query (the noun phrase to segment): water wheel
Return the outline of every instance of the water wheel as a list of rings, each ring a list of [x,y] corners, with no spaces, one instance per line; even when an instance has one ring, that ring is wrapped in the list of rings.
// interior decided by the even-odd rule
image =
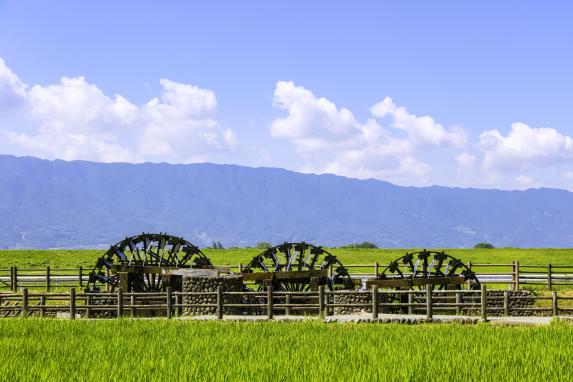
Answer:
[[[213,268],[209,259],[202,253],[200,249],[182,238],[169,235],[162,233],[158,234],[144,233],[137,236],[128,237],[111,247],[97,262],[89,276],[87,291],[92,292],[97,292],[106,290],[112,292],[122,285],[125,290],[135,292],[154,292],[163,291],[167,285],[167,280],[171,283],[172,279],[166,276],[165,270],[173,268]],[[169,285],[177,289],[177,285]]]
[[[429,287],[439,290],[449,289],[460,290],[465,285],[472,290],[479,290],[481,286],[474,272],[465,265],[462,261],[447,254],[443,251],[429,251],[425,249],[417,252],[407,253],[399,258],[392,261],[377,275],[376,279],[367,284],[374,284],[386,289],[422,291]],[[383,292],[381,296],[381,302],[389,303],[396,302],[407,303],[407,296],[399,294]],[[425,301],[420,293],[420,297],[414,297],[414,302],[421,303]],[[396,309],[388,309],[392,312]],[[406,309],[398,309],[403,311]]]
[[[258,290],[262,290],[267,286],[271,286],[274,291],[307,291],[316,289],[320,285],[324,285],[331,290],[340,289],[353,289],[354,287],[348,271],[337,258],[322,247],[303,242],[285,243],[267,249],[253,258],[243,271],[244,279],[252,281],[256,284]]]

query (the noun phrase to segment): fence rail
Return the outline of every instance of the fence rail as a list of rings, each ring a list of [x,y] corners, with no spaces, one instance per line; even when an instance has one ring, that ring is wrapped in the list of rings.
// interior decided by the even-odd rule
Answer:
[[[495,264],[474,264],[470,262],[465,264],[475,272],[481,283],[498,286],[502,284],[507,285],[508,289],[518,290],[525,285],[529,285],[545,287],[549,290],[553,290],[557,287],[573,287],[573,265],[524,265],[515,260],[511,263]],[[15,292],[24,288],[35,289],[42,289],[49,291],[55,288],[68,288],[73,287],[84,288],[88,281],[90,270],[82,267],[72,268],[53,268],[49,267],[41,268],[19,268],[14,266],[9,268],[0,268],[0,290],[10,290]],[[386,266],[375,262],[374,264],[354,264],[345,266],[353,278],[364,281],[376,277]],[[243,267],[241,263],[237,266],[230,266],[231,271],[241,272]]]
[[[488,291],[486,285],[480,290],[435,290],[431,287],[421,291],[405,290],[401,291],[383,290],[374,286],[370,291],[330,291],[321,286],[317,291],[303,292],[277,292],[270,289],[257,292],[227,292],[220,287],[214,292],[174,292],[167,288],[166,292],[142,293],[128,293],[121,290],[114,293],[78,293],[74,287],[66,293],[31,292],[26,288],[20,293],[0,293],[0,317],[29,316],[58,316],[72,319],[98,317],[150,316],[171,318],[175,316],[190,315],[186,309],[201,308],[221,320],[233,308],[235,314],[264,316],[271,320],[276,313],[290,315],[302,310],[304,314],[321,316],[341,314],[339,309],[350,308],[369,312],[375,320],[380,313],[397,312],[410,315],[422,315],[431,320],[435,312],[457,315],[474,315],[486,321],[491,314],[510,316],[523,314],[554,316],[573,314],[573,297],[553,291],[549,296],[517,296],[506,290]],[[524,306],[513,302],[528,299],[536,304]],[[211,297],[199,303],[191,301],[198,297]],[[339,300],[336,296],[351,296],[349,300]]]

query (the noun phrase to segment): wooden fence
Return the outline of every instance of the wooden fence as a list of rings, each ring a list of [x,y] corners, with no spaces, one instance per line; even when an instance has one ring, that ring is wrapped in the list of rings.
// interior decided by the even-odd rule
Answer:
[[[481,283],[497,286],[506,285],[508,289],[519,290],[525,285],[540,286],[552,290],[562,287],[573,287],[573,265],[522,265],[517,260],[511,263],[499,264],[477,264],[467,263],[466,265],[474,271]],[[14,292],[24,288],[49,290],[74,287],[84,288],[88,280],[90,269],[79,268],[25,268],[12,267],[0,269],[0,290],[10,290]],[[354,264],[345,266],[353,278],[366,280],[373,277],[383,271],[384,266],[378,263],[372,264]],[[242,271],[242,264],[230,267],[232,271],[238,272]]]
[[[141,316],[166,317],[188,315],[187,309],[197,308],[210,310],[209,314],[215,315],[218,319],[223,319],[225,311],[232,307],[236,310],[235,314],[264,316],[271,320],[275,314],[294,314],[300,311],[307,315],[317,315],[321,316],[337,314],[335,309],[350,308],[367,311],[374,320],[382,313],[397,313],[413,315],[423,314],[428,319],[433,318],[434,313],[461,315],[477,315],[486,321],[489,315],[537,315],[556,316],[573,314],[573,297],[553,292],[548,296],[513,296],[511,291],[488,291],[484,285],[481,290],[435,290],[431,287],[421,291],[406,290],[402,291],[381,290],[373,286],[371,291],[327,291],[322,285],[317,291],[303,292],[274,292],[270,288],[262,292],[233,292],[223,291],[220,286],[215,292],[173,292],[168,288],[165,292],[147,293],[127,293],[120,290],[115,293],[78,293],[75,288],[71,288],[68,293],[35,293],[25,289],[20,293],[0,293],[0,317],[51,316],[67,317],[71,319],[79,318]],[[513,299],[532,299],[535,305],[514,307]],[[212,302],[189,303],[190,298],[209,296]],[[336,296],[350,295],[355,298],[344,300],[353,302],[337,302]],[[365,302],[359,298],[368,297],[369,301]],[[230,303],[228,297],[235,297]]]

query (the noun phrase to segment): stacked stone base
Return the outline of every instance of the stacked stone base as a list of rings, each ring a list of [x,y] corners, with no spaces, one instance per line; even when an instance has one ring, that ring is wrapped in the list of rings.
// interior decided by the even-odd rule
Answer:
[[[340,307],[334,308],[334,315],[345,315],[367,313],[372,313],[372,294],[368,292],[363,293],[343,294],[335,294],[331,302],[338,304],[367,304],[366,306],[358,307]],[[523,290],[518,291],[508,291],[510,299],[510,316],[517,316],[551,315],[551,312],[517,310],[519,309],[535,307],[535,302],[531,297],[535,296],[531,291]],[[504,315],[504,300],[503,302],[504,291],[488,291],[488,315],[495,316],[500,316]],[[461,303],[470,303],[479,304],[474,308],[463,308],[461,314],[475,315],[480,314],[481,309],[480,305],[481,299],[479,295],[472,296],[464,295]],[[445,297],[434,296],[434,304],[447,303],[455,303],[455,295]],[[434,314],[456,314],[457,310],[453,308],[451,309],[435,309]],[[380,307],[379,313],[399,313],[399,307],[394,308],[396,309]],[[384,303],[384,293],[379,293],[380,303]],[[422,297],[414,303],[425,303],[425,297]],[[419,313],[426,308],[418,308],[414,310]],[[403,308],[404,314],[408,308]]]
[[[531,297],[535,296],[531,291],[525,290],[520,290],[518,291],[508,291],[509,297],[509,310],[511,316],[525,316],[546,315],[550,315],[552,312],[534,311],[528,311],[518,310],[516,309],[528,308],[532,308],[535,306],[535,302]],[[504,291],[488,291],[488,314],[494,316],[500,316],[504,315]]]
[[[346,315],[366,313],[372,313],[372,294],[368,292],[364,293],[340,294],[334,294],[332,300],[335,304],[368,304],[367,306],[357,307],[334,307],[334,315]]]
[[[243,279],[242,275],[221,275],[217,276],[183,276],[182,285],[182,292],[216,292],[218,287],[222,287],[222,292],[238,292],[243,290]],[[183,304],[209,304],[216,305],[217,301],[217,294],[202,294],[198,295],[185,295],[183,298]],[[216,314],[216,307],[191,307],[183,309],[183,315],[211,315]],[[241,296],[237,295],[224,296],[224,304],[241,304]],[[241,314],[243,309],[239,308],[224,307],[223,314]]]

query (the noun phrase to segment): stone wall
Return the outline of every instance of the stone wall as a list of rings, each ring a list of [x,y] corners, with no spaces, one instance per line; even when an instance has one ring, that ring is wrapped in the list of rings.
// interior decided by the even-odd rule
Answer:
[[[515,310],[515,308],[531,308],[535,306],[534,300],[528,297],[533,297],[533,292],[526,290],[521,290],[517,291],[508,291],[509,295],[509,300],[510,316],[523,316],[546,315],[550,315],[551,312],[546,313],[540,312]],[[488,315],[499,316],[504,315],[504,291],[488,291]]]
[[[369,304],[368,306],[358,307],[334,307],[334,315],[346,315],[350,314],[371,313],[372,311],[372,292],[364,292],[362,293],[354,292],[350,294],[334,294],[332,301],[336,304]]]
[[[218,287],[221,286],[223,292],[243,291],[243,279],[242,275],[220,275],[218,276],[183,276],[182,283],[182,292],[216,292]],[[217,300],[216,294],[197,295],[183,296],[183,304],[216,304]],[[192,307],[183,309],[183,315],[205,315],[216,314],[216,307]],[[229,304],[236,304],[241,303],[241,296],[224,296],[224,303]],[[224,314],[241,314],[241,308],[224,308]]]
[[[334,315],[342,315],[366,313],[372,313],[372,292],[362,292],[364,293],[342,294],[335,294],[332,301],[337,304],[368,304],[368,306],[360,307],[340,307],[334,308]],[[508,291],[510,298],[510,312],[511,316],[519,316],[550,315],[546,312],[520,311],[514,309],[516,308],[531,308],[535,306],[534,300],[528,297],[534,296],[531,291],[523,290],[517,291]],[[504,291],[488,291],[488,314],[494,316],[499,316],[504,315],[504,304],[503,297]],[[476,308],[463,309],[463,314],[480,314],[480,307],[481,299],[479,295],[471,296],[466,295],[461,302],[478,304]],[[449,298],[434,296],[434,303],[455,303],[455,298],[453,295]],[[457,310],[453,309],[450,310],[440,309],[434,311],[434,314],[455,314]],[[384,293],[380,291],[379,298],[380,303],[386,302]],[[413,302],[425,304],[425,295]],[[388,308],[380,307],[378,312],[383,313],[390,312]],[[420,313],[425,307],[416,309],[416,313]],[[393,313],[397,312],[394,309]]]

